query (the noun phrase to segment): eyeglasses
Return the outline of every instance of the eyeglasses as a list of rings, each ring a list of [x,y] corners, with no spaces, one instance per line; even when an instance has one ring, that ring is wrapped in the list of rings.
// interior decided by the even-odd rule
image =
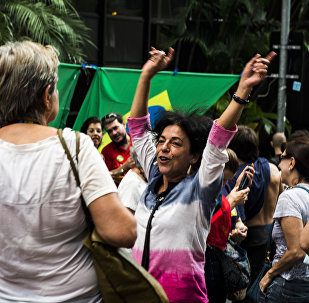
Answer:
[[[286,154],[287,155],[280,154],[279,158],[280,160],[280,161],[284,159],[288,159],[292,157],[291,156]]]
[[[118,115],[114,113],[109,113],[111,114],[108,114],[104,116],[103,115],[102,122],[106,120],[106,119],[113,118],[117,118],[118,116]]]

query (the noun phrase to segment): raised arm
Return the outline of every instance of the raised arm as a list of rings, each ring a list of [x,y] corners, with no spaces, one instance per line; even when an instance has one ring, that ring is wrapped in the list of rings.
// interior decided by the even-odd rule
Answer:
[[[258,84],[266,78],[268,66],[277,53],[271,52],[265,58],[261,58],[258,54],[249,61],[246,65],[242,73],[240,81],[237,89],[235,95],[239,98],[243,100],[247,100],[251,92],[253,87]],[[228,130],[232,129],[238,121],[245,105],[237,103],[233,98],[229,105],[218,120],[217,119],[217,124]]]
[[[173,58],[174,50],[171,48],[169,48],[168,56],[162,51],[157,50],[152,47],[152,49],[149,53],[151,56],[148,61],[144,65],[138,83],[135,95],[131,109],[130,118],[136,118],[146,116],[148,113],[148,102],[150,87],[150,83],[152,78],[160,71],[166,68],[166,67],[170,62]]]

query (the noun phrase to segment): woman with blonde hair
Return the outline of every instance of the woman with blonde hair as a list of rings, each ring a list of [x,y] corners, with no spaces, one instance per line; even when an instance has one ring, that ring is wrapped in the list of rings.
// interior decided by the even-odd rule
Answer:
[[[109,245],[130,247],[134,244],[136,237],[136,224],[134,218],[118,199],[117,190],[104,162],[95,148],[89,136],[80,134],[80,150],[77,161],[75,132],[64,128],[63,135],[79,173],[81,188],[77,185],[67,157],[57,135],[57,130],[47,125],[57,117],[59,106],[57,86],[57,68],[59,61],[53,48],[28,41],[7,44],[0,47],[0,226],[0,302],[73,302],[84,303],[101,302],[97,278],[89,251],[81,243],[87,232],[87,226],[81,200],[82,194],[98,233]]]

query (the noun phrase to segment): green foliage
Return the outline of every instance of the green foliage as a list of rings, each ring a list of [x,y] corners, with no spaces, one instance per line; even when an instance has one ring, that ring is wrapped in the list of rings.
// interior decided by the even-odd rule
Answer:
[[[0,44],[4,44],[9,41],[16,41],[26,39],[30,39],[45,45],[50,44],[57,48],[59,52],[59,57],[62,62],[73,63],[82,63],[84,54],[83,49],[85,42],[92,44],[89,39],[88,34],[88,30],[69,0],[13,0],[9,1],[5,0],[0,0]]]
[[[275,23],[272,19],[268,19],[264,7],[259,0],[220,0],[216,1],[204,0],[188,0],[186,5],[179,13],[177,27],[171,29],[167,36],[170,37],[165,43],[164,47],[171,45],[179,49],[181,45],[191,45],[186,48],[190,50],[189,61],[198,51],[203,54],[205,61],[205,65],[204,72],[214,73],[240,73],[242,69],[242,64],[248,60],[257,51],[263,54],[267,52],[269,47],[268,41],[270,31],[276,28]],[[186,70],[192,71],[192,59]],[[179,66],[181,70],[185,69],[180,61]]]
[[[258,134],[261,133],[266,134],[269,136],[275,132],[276,128],[277,114],[273,113],[264,112],[258,104],[254,100],[245,107],[242,115],[239,121],[238,125],[247,125],[254,129]],[[207,115],[215,119],[221,115],[228,105],[231,99],[231,95],[227,92],[207,111]],[[285,126],[288,137],[291,132],[291,126],[289,122],[290,121],[286,121]]]

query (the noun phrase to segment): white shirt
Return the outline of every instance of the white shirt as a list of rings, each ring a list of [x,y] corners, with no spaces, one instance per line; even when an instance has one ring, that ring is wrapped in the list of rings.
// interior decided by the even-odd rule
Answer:
[[[97,279],[89,252],[82,244],[82,240],[87,233],[85,218],[80,199],[81,191],[77,186],[68,160],[57,135],[35,143],[20,145],[16,145],[0,140],[0,268],[0,302],[100,302],[100,296],[97,283]],[[83,195],[87,205],[103,195],[117,190],[104,162],[88,136],[81,134],[80,148],[78,168]],[[63,135],[76,165],[76,144],[75,133],[69,129],[65,129]]]
[[[147,186],[147,182],[146,182],[137,174],[134,171],[130,170],[124,177],[121,181],[119,185],[118,190],[119,197],[123,204],[128,208],[129,208],[135,212],[137,206],[140,201],[141,196]]]

